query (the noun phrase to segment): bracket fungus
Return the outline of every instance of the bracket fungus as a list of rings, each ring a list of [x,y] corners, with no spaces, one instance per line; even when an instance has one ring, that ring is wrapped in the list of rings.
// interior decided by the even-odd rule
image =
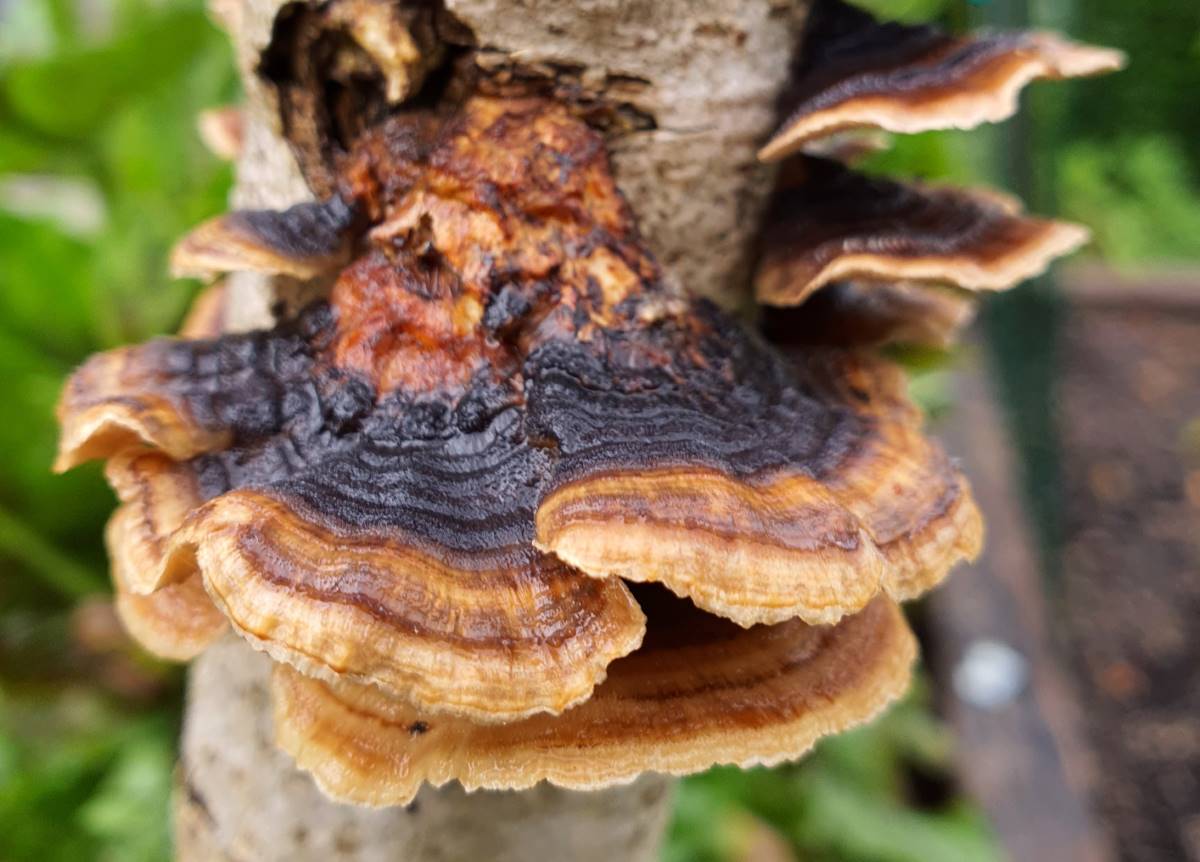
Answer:
[[[822,345],[832,347],[878,347],[897,344],[940,349],[951,348],[974,318],[976,303],[972,294],[959,289],[902,282],[873,282],[839,281],[818,290],[797,307],[775,310],[764,320],[764,332],[777,345],[796,349]]]
[[[278,741],[330,796],[375,805],[411,798],[423,781],[438,785],[456,779],[466,788],[527,788],[541,780],[576,789],[593,789],[629,781],[646,770],[685,775],[715,763],[770,764],[794,757],[828,732],[864,721],[905,690],[916,644],[897,605],[882,597],[838,625],[813,627],[795,619],[776,625],[743,629],[665,593],[657,595],[644,588],[637,595],[646,604],[649,623],[646,643],[635,653],[612,663],[607,679],[586,702],[558,716],[539,715],[508,724],[482,725],[460,717],[430,717],[372,687],[316,681],[283,664],[276,666],[272,689]]]
[[[883,22],[841,0],[816,0],[806,22],[791,84],[781,99],[782,124],[759,153],[764,161],[784,160],[760,238],[761,251],[754,281],[757,298],[766,305],[801,307],[768,318],[767,329],[782,344],[872,347],[895,342],[948,347],[974,315],[973,292],[1005,290],[1044,272],[1053,260],[1086,244],[1090,233],[1080,225],[1025,215],[1020,202],[1000,192],[892,180],[858,173],[847,166],[874,145],[856,146],[856,136],[969,127],[1006,118],[1016,110],[1018,91],[1031,80],[1101,74],[1122,68],[1126,59],[1120,51],[1074,43],[1050,32],[1016,32],[951,36],[932,26]]]
[[[844,280],[891,283],[901,281],[950,286],[973,291],[1006,289],[1045,270],[1051,260],[1083,246],[1089,234],[1082,226],[1022,215],[1019,203],[994,192],[907,183],[860,174],[834,161],[801,155],[785,163],[762,236],[764,250],[754,283],[759,301],[773,305],[796,305],[825,285]]]
[[[517,788],[545,780],[580,789],[628,781],[644,770],[689,773],[719,762],[772,763],[801,755],[818,737],[864,721],[905,690],[916,646],[896,602],[920,595],[979,550],[983,529],[965,477],[924,431],[898,366],[867,348],[910,332],[933,340],[961,324],[961,307],[908,295],[901,278],[993,289],[1030,271],[1030,266],[987,266],[1011,253],[1044,266],[1046,235],[1080,237],[968,192],[915,189],[863,178],[819,158],[793,163],[770,225],[759,291],[768,301],[795,304],[833,278],[856,276],[869,286],[832,285],[819,292],[830,332],[784,332],[785,354],[713,304],[677,291],[649,251],[614,180],[603,136],[576,112],[550,98],[515,94],[464,97],[450,105],[397,108],[364,129],[321,170],[325,199],[279,211],[235,212],[201,225],[175,248],[176,271],[204,275],[250,270],[329,283],[327,299],[284,313],[272,329],[219,335],[221,294],[207,294],[184,334],[94,356],[69,379],[61,400],[59,469],[101,458],[121,502],[107,535],[124,620],[148,650],[186,660],[228,628],[276,661],[273,690],[277,740],[330,796],[369,805],[406,804],[422,782]],[[398,57],[385,78],[402,92],[428,69]],[[857,331],[853,319],[890,292],[895,299]],[[386,16],[362,19],[384,29],[398,24]]]
[[[910,133],[949,128],[965,129],[1007,118],[1017,110],[1019,92],[1032,80],[1069,78],[1113,72],[1125,64],[1121,51],[1075,43],[1051,32],[1031,31],[980,33],[957,38],[933,26],[878,21],[868,13],[840,0],[816,0],[811,9],[789,87],[781,104],[786,120],[760,151],[760,159],[777,160],[803,149],[809,142],[848,129],[879,129],[890,132]]]

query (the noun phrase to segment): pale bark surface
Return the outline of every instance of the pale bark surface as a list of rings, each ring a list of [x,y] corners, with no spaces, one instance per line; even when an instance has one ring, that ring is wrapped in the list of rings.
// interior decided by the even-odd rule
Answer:
[[[647,241],[675,283],[735,307],[747,302],[747,273],[771,175],[753,156],[769,130],[801,15],[798,3],[775,0],[446,0],[447,9],[469,27],[494,61],[567,67],[601,91],[611,86],[624,103],[653,118],[653,128],[618,133],[608,139],[619,183],[634,209]],[[265,658],[231,636],[197,659],[191,672],[176,803],[177,850],[181,860],[401,862],[508,862],[568,859],[577,862],[639,862],[656,858],[670,807],[671,779],[646,775],[631,785],[590,794],[542,786],[523,792],[465,794],[459,787],[425,788],[410,808],[373,810],[331,803],[273,744]],[[283,207],[312,197],[280,132],[275,97],[256,71],[282,0],[213,0],[214,11],[233,38],[246,89],[245,140],[232,204],[239,207]],[[268,324],[275,300],[300,301],[313,287],[239,273],[228,280],[227,328],[244,329]]]

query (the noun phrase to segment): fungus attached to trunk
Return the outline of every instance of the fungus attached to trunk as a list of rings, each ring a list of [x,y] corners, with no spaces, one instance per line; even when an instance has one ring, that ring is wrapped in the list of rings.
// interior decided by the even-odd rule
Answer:
[[[302,281],[311,305],[278,312],[270,329],[222,334],[225,303],[220,287],[203,297],[180,336],[102,353],[78,368],[63,390],[58,470],[99,458],[121,503],[106,532],[120,616],[134,637],[159,656],[187,660],[229,630],[272,658],[275,739],[330,797],[370,806],[406,804],[424,782],[477,788],[608,787],[650,770],[682,775],[720,763],[776,763],[876,714],[906,688],[916,645],[896,602],[918,596],[979,551],[983,528],[966,479],[924,430],[900,369],[872,347],[894,341],[946,344],[970,315],[970,291],[1004,289],[1084,241],[1083,228],[1026,216],[999,195],[868,179],[838,162],[804,154],[787,165],[764,231],[756,289],[765,303],[795,307],[768,323],[782,351],[714,305],[677,289],[652,256],[614,179],[603,134],[653,130],[656,82],[609,67],[542,64],[476,36],[437,3],[336,0],[278,8],[267,48],[249,64],[317,201],[284,209],[234,212],[202,224],[175,247],[174,271],[202,277],[248,271]],[[835,0],[815,3],[783,127],[761,154],[776,159],[830,133],[966,126],[1005,115],[1025,81],[1115,69],[1121,56],[1038,33],[954,39],[932,29],[883,25]],[[208,115],[205,133],[219,153],[254,152],[259,115]],[[860,141],[824,139],[825,154],[850,162],[866,151]],[[753,134],[739,118],[726,142],[744,148]]]
[[[905,691],[916,644],[897,605],[883,597],[834,626],[811,627],[798,620],[746,629],[699,611],[687,602],[642,588],[638,594],[650,617],[646,644],[635,653],[612,664],[608,677],[588,701],[558,716],[537,716],[504,725],[481,725],[463,718],[430,716],[371,687],[322,682],[281,664],[275,670],[273,687],[276,739],[331,797],[376,806],[408,803],[424,781],[438,786],[454,779],[467,788],[526,788],[544,779],[564,787],[591,789],[627,782],[647,770],[676,774],[694,773],[718,763],[769,764],[796,757],[822,736],[859,723]]]
[[[1121,68],[1126,60],[1121,52],[1072,42],[1050,32],[985,33],[955,38],[933,26],[883,23],[842,0],[816,0],[808,17],[792,80],[782,104],[785,121],[760,152],[761,159],[776,160],[799,150],[811,141],[845,129],[874,128],[901,134],[948,128],[964,129],[1007,118],[1016,111],[1020,91],[1032,80],[1066,78],[1106,73]]]
[[[1088,240],[1088,231],[1079,225],[1022,215],[1019,203],[993,192],[904,183],[859,174],[834,161],[799,156],[785,164],[763,234],[763,252],[754,282],[759,301],[773,305],[797,305],[827,283],[844,280],[889,284],[902,281],[951,286],[967,290],[1003,290],[1042,272],[1054,258],[1072,252]]]
[[[800,753],[818,734],[866,718],[902,689],[913,648],[890,599],[918,595],[979,548],[980,522],[964,479],[921,429],[898,370],[880,358],[832,348],[786,359],[712,305],[672,294],[644,247],[610,175],[601,139],[563,109],[536,99],[474,99],[416,149],[402,117],[379,128],[350,155],[331,203],[219,219],[181,242],[176,260],[295,273],[334,247],[354,256],[337,277],[330,297],[267,331],[198,339],[162,339],[94,357],[71,378],[61,403],[62,467],[100,456],[123,503],[109,531],[114,567],[125,601],[194,601],[197,622],[215,616],[196,588],[199,583],[236,632],[294,670],[279,673],[282,710],[300,709],[297,692],[376,703],[445,738],[494,749],[509,765],[486,781],[461,764],[418,764],[374,797],[324,781],[337,794],[377,801],[406,799],[421,778],[523,786],[541,777],[584,784],[584,765],[534,764],[520,777],[521,752],[541,726],[566,743],[578,722],[641,721],[679,709],[686,716],[671,744],[653,756],[631,749],[592,783],[627,779],[646,768],[685,772],[718,761],[771,761]],[[625,581],[655,581],[692,601],[660,601],[659,629],[713,631],[714,644],[640,650],[646,617]],[[757,707],[731,718],[704,695],[706,673],[728,676],[735,664],[761,670],[743,683]],[[682,656],[701,663],[678,696],[646,701],[660,673],[685,674]],[[165,655],[186,656],[203,638],[169,648],[147,631],[142,641]],[[609,750],[629,748],[613,724]],[[684,739],[712,740],[689,755]]]

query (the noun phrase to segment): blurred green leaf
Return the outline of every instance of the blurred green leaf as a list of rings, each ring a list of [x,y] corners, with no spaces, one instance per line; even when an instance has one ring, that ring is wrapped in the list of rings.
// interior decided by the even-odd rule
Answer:
[[[15,172],[31,172],[45,170],[51,159],[49,152],[36,137],[16,128],[6,128],[0,124],[0,174]]]
[[[211,27],[202,10],[193,5],[148,9],[142,21],[109,43],[98,47],[75,50],[43,59],[13,62],[0,78],[0,93],[18,121],[41,133],[64,138],[80,138],[92,133],[127,98],[168,82],[189,66],[206,43]]]
[[[51,223],[24,220],[0,212],[0,300],[6,312],[0,326],[14,338],[20,337],[31,348],[67,363],[85,354],[96,342],[91,315],[93,308],[91,284],[95,252],[90,244],[70,236]]]
[[[170,850],[169,817],[166,809],[171,790],[171,773],[174,761],[172,742],[166,733],[149,726],[145,732],[131,737],[123,743],[114,762],[92,796],[79,812],[82,826],[100,845],[99,859],[115,862],[153,862],[168,858]]]
[[[106,590],[106,584],[95,571],[61,552],[56,545],[50,543],[36,530],[13,513],[0,506],[0,552],[12,559],[20,561],[39,575],[44,582],[54,587],[66,598],[74,600]]]
[[[1065,147],[1058,157],[1058,191],[1064,214],[1088,224],[1093,229],[1095,249],[1109,260],[1123,265],[1140,261],[1200,259],[1200,186],[1193,176],[1182,145],[1167,136],[1125,136],[1116,140],[1075,142]]]
[[[169,859],[167,832],[173,725],[165,716],[132,717],[93,691],[75,687],[55,692],[38,692],[22,695],[0,688],[0,753],[8,768],[0,770],[0,843],[0,860],[36,859],[47,862],[108,862],[156,862]]]
[[[0,4],[0,63],[14,58],[40,56],[49,51],[55,44],[53,10],[49,3],[35,2],[20,2]]]
[[[800,843],[844,859],[874,862],[999,862],[1001,856],[978,815],[969,813],[961,805],[934,813],[916,811],[900,803],[884,799],[830,774],[816,774],[807,781],[802,804],[803,814],[796,831]]]

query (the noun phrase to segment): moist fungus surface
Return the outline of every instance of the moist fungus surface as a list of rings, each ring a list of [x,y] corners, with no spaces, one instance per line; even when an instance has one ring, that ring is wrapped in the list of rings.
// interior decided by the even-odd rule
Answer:
[[[775,160],[802,149],[807,142],[842,130],[866,127],[905,134],[943,128],[967,128],[1007,118],[1015,112],[1020,91],[1031,81],[1092,75],[1120,69],[1125,57],[1118,51],[1075,43],[1049,32],[1006,32],[951,36],[934,26],[881,22],[842,0],[816,0],[809,14],[792,79],[781,105],[781,114],[787,118],[759,153],[764,160]]]
[[[964,478],[924,435],[899,371],[881,359],[830,348],[788,360],[712,305],[673,294],[640,241],[627,207],[615,188],[601,137],[564,109],[541,99],[475,99],[450,119],[399,115],[366,135],[342,165],[336,199],[278,213],[235,214],[197,229],[201,238],[236,234],[236,241],[183,241],[179,255],[223,266],[266,266],[286,273],[321,256],[320,224],[354,255],[335,278],[330,297],[265,331],[198,339],[164,339],[99,355],[76,372],[62,397],[62,466],[102,456],[124,505],[112,528],[112,545],[130,596],[189,589],[196,576],[233,629],[274,658],[335,686],[369,685],[425,713],[452,712],[478,723],[510,722],[541,712],[558,713],[588,698],[611,662],[639,647],[646,622],[625,581],[656,581],[743,626],[790,619],[826,624],[864,609],[881,591],[902,599],[927,589],[979,546],[980,522]]]
[[[785,166],[762,238],[763,250],[755,280],[759,301],[774,305],[797,305],[827,283],[844,280],[888,282],[916,281],[974,290],[1004,290],[1044,270],[1052,259],[1079,248],[1088,238],[1087,230],[1077,225],[1023,215],[1016,202],[994,192],[904,183],[857,173],[835,161],[799,156]]]
[[[480,725],[463,718],[430,716],[371,687],[314,680],[280,664],[272,684],[277,740],[333,799],[375,806],[408,803],[424,781],[436,785],[457,779],[466,788],[524,788],[544,780],[566,787],[590,789],[629,781],[646,770],[678,774],[698,771],[718,763],[769,764],[798,756],[822,736],[856,725],[878,712],[906,689],[916,644],[896,604],[882,597],[835,626],[810,627],[798,620],[744,629],[705,613],[657,588],[637,592],[649,616],[646,644],[633,655],[614,661],[607,679],[588,701],[557,716],[538,716],[504,725]]]

